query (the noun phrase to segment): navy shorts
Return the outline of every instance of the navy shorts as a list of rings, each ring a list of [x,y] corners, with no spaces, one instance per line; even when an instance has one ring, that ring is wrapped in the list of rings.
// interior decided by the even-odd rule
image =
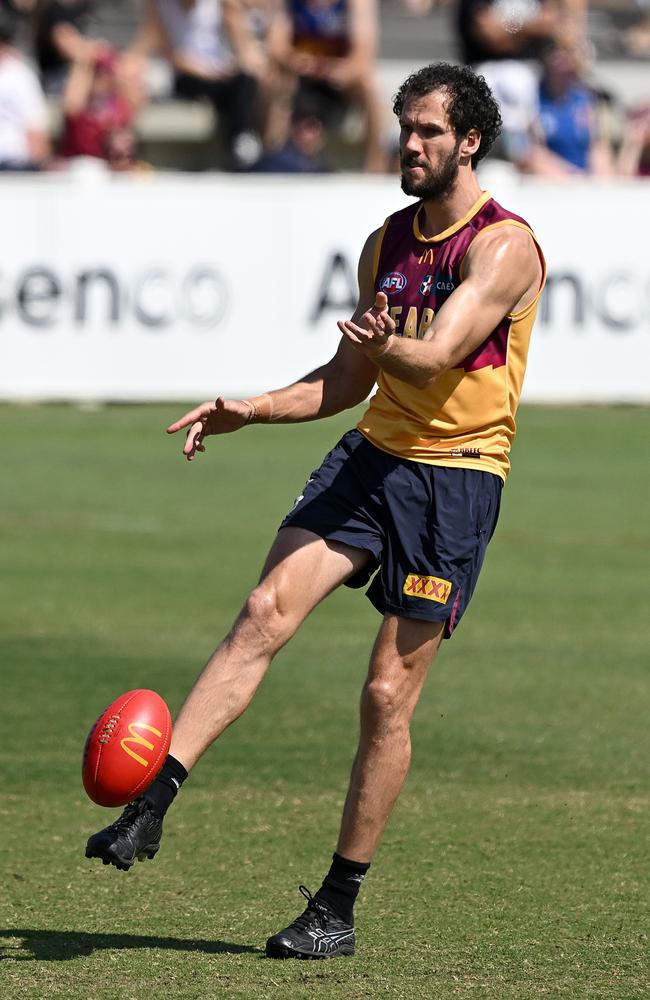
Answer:
[[[496,474],[476,470],[435,466],[398,458],[375,447],[358,430],[351,430],[342,438],[311,477],[281,527],[300,527],[324,538],[371,552],[371,561],[346,582],[348,587],[364,587],[374,574],[366,595],[380,613],[422,620],[445,622],[445,636],[449,638],[469,603],[477,581],[487,546],[496,526],[503,482]]]

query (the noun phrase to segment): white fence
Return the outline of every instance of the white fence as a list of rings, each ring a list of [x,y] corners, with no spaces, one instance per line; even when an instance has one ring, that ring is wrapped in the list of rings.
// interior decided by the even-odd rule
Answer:
[[[335,320],[350,314],[356,295],[356,261],[365,237],[391,212],[406,204],[397,180],[349,176],[298,178],[163,175],[147,179],[55,178],[3,178],[0,182],[0,399],[188,400],[259,391],[287,383],[330,357],[339,341]],[[538,234],[549,262],[549,281],[533,338],[524,398],[532,401],[650,401],[650,184],[579,182],[558,186],[532,181],[514,181],[494,172],[482,181],[502,203],[527,219]]]

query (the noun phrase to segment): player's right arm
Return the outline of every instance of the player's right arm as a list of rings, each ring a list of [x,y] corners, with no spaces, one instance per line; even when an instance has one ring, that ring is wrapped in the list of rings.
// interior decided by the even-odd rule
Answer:
[[[251,423],[291,423],[304,422],[330,416],[361,403],[366,399],[376,380],[378,369],[374,362],[357,351],[344,336],[330,361],[289,385],[248,399],[227,399],[222,396],[197,406],[167,428],[169,435],[187,427],[187,435],[183,450],[184,455],[191,461],[197,453],[205,450],[203,442],[206,436],[233,432]],[[367,240],[360,257],[358,273],[359,289],[359,300],[352,322],[358,322],[374,297],[374,275],[373,266],[375,246],[380,231],[375,231]]]

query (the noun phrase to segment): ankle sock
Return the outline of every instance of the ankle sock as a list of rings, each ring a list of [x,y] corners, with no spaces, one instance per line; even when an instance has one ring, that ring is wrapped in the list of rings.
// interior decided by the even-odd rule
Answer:
[[[162,768],[154,781],[144,793],[144,798],[152,807],[154,811],[160,818],[164,816],[181,786],[188,776],[188,772],[179,761],[172,756],[168,755]]]
[[[351,925],[354,923],[353,908],[362,883],[369,868],[370,863],[352,861],[334,853],[331,867],[320,888],[316,894],[316,898],[326,901],[339,917]]]

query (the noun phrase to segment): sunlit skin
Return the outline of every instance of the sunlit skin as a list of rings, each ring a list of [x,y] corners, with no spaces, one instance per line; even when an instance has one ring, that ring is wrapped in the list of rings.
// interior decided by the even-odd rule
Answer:
[[[339,330],[355,348],[390,374],[422,387],[468,354],[509,310],[522,306],[535,295],[540,279],[539,261],[530,236],[512,229],[483,237],[467,254],[466,279],[444,307],[420,342],[395,337],[396,324],[389,314],[387,296],[382,292],[376,292],[374,305],[359,318],[338,322]],[[457,135],[452,128],[447,112],[448,95],[443,89],[406,101],[400,117],[400,157],[403,191],[424,201],[418,224],[424,236],[431,237],[443,232],[467,214],[480,196],[481,190],[472,166],[472,157],[480,147],[481,137],[477,129],[470,129],[466,135]]]
[[[482,192],[471,166],[471,158],[480,146],[480,133],[474,128],[465,136],[456,136],[449,121],[446,107],[448,100],[445,91],[439,90],[406,102],[400,117],[400,157],[403,191],[413,196],[423,198],[425,202],[425,235],[430,236],[443,231],[459,218],[465,215]]]
[[[381,370],[421,389],[455,367],[485,340],[505,315],[530,303],[541,286],[541,264],[531,236],[520,227],[498,227],[475,240],[467,253],[465,275],[419,339],[398,336],[384,292],[376,292],[374,264],[380,229],[369,235],[359,261],[359,302],[351,318],[338,323],[342,338],[331,360],[292,384],[246,400],[219,397],[194,408],[168,427],[168,433],[187,432],[182,454],[190,461],[204,451],[207,436],[234,432],[250,423],[293,423],[329,416],[361,403],[371,391]],[[326,541],[305,529],[290,527],[280,530],[259,581],[227,637],[211,656],[175,721],[171,752],[189,771],[213,741],[246,709],[274,656],[323,598],[367,565],[368,553],[359,548]],[[361,732],[336,848],[343,857],[370,862],[408,770],[410,758],[410,720],[442,635],[442,623],[407,619],[387,613],[375,643],[361,702]],[[424,199],[419,224],[425,236],[435,236],[463,220],[482,194],[470,162],[481,141],[477,129],[456,137],[447,118],[444,91],[407,101],[400,119],[400,147],[405,188]]]
[[[458,158],[459,140],[454,136],[454,145],[449,153],[443,153],[439,143],[437,163],[432,164],[423,155],[421,138],[440,138],[446,134],[439,130],[439,126],[430,124],[422,125],[408,121],[401,125],[400,131],[404,138],[404,147],[401,151],[400,163],[402,176],[401,181],[402,190],[408,195],[428,200],[444,197],[453,187],[457,179],[459,167]]]
[[[265,415],[260,422],[289,422],[314,418],[314,407],[322,417],[339,411],[337,399],[343,391],[329,386],[349,386],[351,395],[361,386],[358,403],[365,399],[376,378],[376,366],[414,385],[424,385],[475,349],[508,311],[522,307],[535,296],[541,276],[538,256],[531,238],[521,230],[510,226],[483,237],[468,253],[466,279],[443,308],[422,341],[394,336],[395,324],[388,313],[385,293],[375,292],[372,264],[379,231],[373,232],[364,246],[359,267],[360,301],[351,319],[337,321],[344,340],[329,365],[293,385],[271,393],[273,417]],[[400,116],[400,154],[403,184],[418,197],[425,197],[419,221],[423,236],[436,236],[464,217],[482,194],[470,160],[480,147],[481,135],[475,128],[462,137],[454,133],[447,114],[448,94],[442,89],[406,101]],[[168,433],[188,431],[182,454],[190,461],[205,450],[204,440],[208,435],[234,432],[247,424],[251,416],[250,402],[219,397],[190,411],[167,428]],[[441,195],[426,197],[426,188],[447,172],[453,177]],[[361,370],[347,377],[355,364],[354,353],[362,355]]]
[[[443,89],[406,101],[400,117],[400,159],[403,190],[411,195],[425,198],[420,226],[424,236],[432,236],[443,231],[468,212],[482,193],[472,167],[471,158],[480,146],[480,133],[474,128],[464,136],[457,136],[452,129],[447,113],[448,95]],[[206,449],[202,441],[209,434],[238,430],[248,422],[250,411],[247,404],[218,397],[215,403],[204,403],[167,428],[169,434],[189,427],[183,453],[190,462]],[[363,350],[375,363],[384,350],[396,326],[387,313],[387,297],[379,291],[372,307],[366,312],[358,310],[352,319],[338,322],[339,331],[355,348]],[[430,194],[431,189],[440,187],[443,179],[448,180],[440,194]],[[363,255],[371,260],[374,247],[367,245]],[[357,324],[358,320],[364,324],[362,329]]]

